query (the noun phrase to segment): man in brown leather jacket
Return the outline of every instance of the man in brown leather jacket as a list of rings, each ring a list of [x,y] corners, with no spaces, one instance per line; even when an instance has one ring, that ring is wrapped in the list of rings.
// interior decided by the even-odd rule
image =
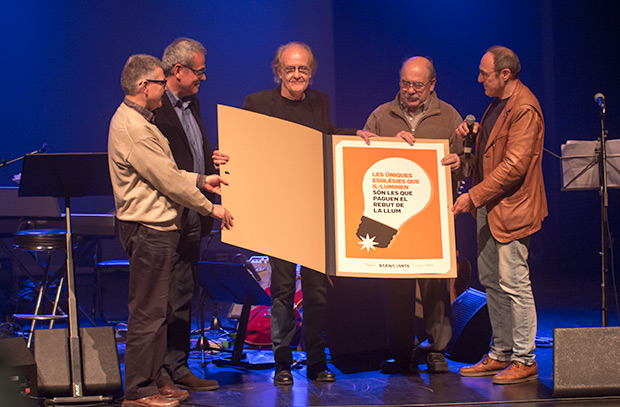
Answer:
[[[464,376],[493,376],[494,384],[513,384],[535,379],[537,375],[537,367],[534,357],[536,326],[536,313],[529,275],[528,258],[530,235],[540,229],[542,221],[548,213],[541,165],[544,134],[544,122],[539,102],[529,89],[519,80],[520,64],[517,55],[507,47],[495,46],[490,48],[481,60],[478,81],[483,84],[487,96],[494,98],[484,115],[480,125],[475,124],[473,130],[477,135],[472,188],[457,199],[453,207],[454,214],[471,211],[477,218],[478,267],[480,283],[486,288],[488,309],[493,332],[490,352],[475,365],[462,368],[459,373]],[[460,137],[466,137],[468,126],[463,122],[456,131]]]

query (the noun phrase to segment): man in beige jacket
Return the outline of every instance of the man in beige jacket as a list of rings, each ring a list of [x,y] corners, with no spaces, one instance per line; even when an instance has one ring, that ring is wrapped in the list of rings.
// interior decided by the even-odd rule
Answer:
[[[178,406],[179,402],[189,397],[189,393],[178,388],[169,378],[161,375],[166,344],[167,321],[173,298],[170,288],[179,257],[177,252],[184,207],[192,209],[203,215],[218,218],[226,229],[232,226],[232,216],[224,207],[212,204],[200,190],[221,193],[220,183],[227,183],[218,175],[201,175],[177,169],[167,140],[153,123],[154,117],[152,111],[160,106],[166,83],[159,59],[143,54],[129,57],[121,76],[121,85],[126,96],[110,122],[108,145],[109,164],[119,226],[119,238],[130,259],[130,275],[128,303],[129,315],[125,362],[125,399],[122,406],[148,406],[163,407]]]

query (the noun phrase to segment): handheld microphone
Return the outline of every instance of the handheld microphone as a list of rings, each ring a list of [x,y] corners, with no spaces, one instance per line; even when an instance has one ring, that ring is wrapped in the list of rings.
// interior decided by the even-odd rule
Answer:
[[[604,111],[606,107],[605,102],[605,95],[599,92],[594,95],[594,99],[595,101],[603,111]]]
[[[470,158],[471,156],[473,142],[474,134],[473,129],[475,121],[475,115],[470,114],[466,117],[465,121],[469,129],[469,131],[464,141],[464,150],[465,158]]]

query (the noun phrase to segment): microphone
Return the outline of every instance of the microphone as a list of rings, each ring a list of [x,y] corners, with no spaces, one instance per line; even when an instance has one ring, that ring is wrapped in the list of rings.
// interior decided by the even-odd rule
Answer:
[[[464,141],[464,150],[465,158],[470,158],[471,156],[473,141],[474,136],[473,127],[476,119],[474,115],[470,114],[466,117],[465,121],[469,129],[469,131]]]
[[[48,148],[48,144],[47,143],[43,143],[41,147],[38,151],[38,153],[43,153],[47,152]]]
[[[599,92],[594,95],[594,99],[595,101],[603,111],[604,111],[606,107],[605,104],[605,95]]]

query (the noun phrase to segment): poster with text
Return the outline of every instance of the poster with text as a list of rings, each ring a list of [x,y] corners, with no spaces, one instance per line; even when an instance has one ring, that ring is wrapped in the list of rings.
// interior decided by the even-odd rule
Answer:
[[[379,141],[373,139],[370,147],[360,140],[339,140],[334,137],[333,150],[334,201],[336,264],[338,276],[377,277],[412,277],[421,278],[456,277],[456,258],[453,215],[451,211],[452,201],[451,174],[449,168],[441,166],[440,160],[449,152],[448,140],[416,140],[413,147],[399,139],[392,138]]]

